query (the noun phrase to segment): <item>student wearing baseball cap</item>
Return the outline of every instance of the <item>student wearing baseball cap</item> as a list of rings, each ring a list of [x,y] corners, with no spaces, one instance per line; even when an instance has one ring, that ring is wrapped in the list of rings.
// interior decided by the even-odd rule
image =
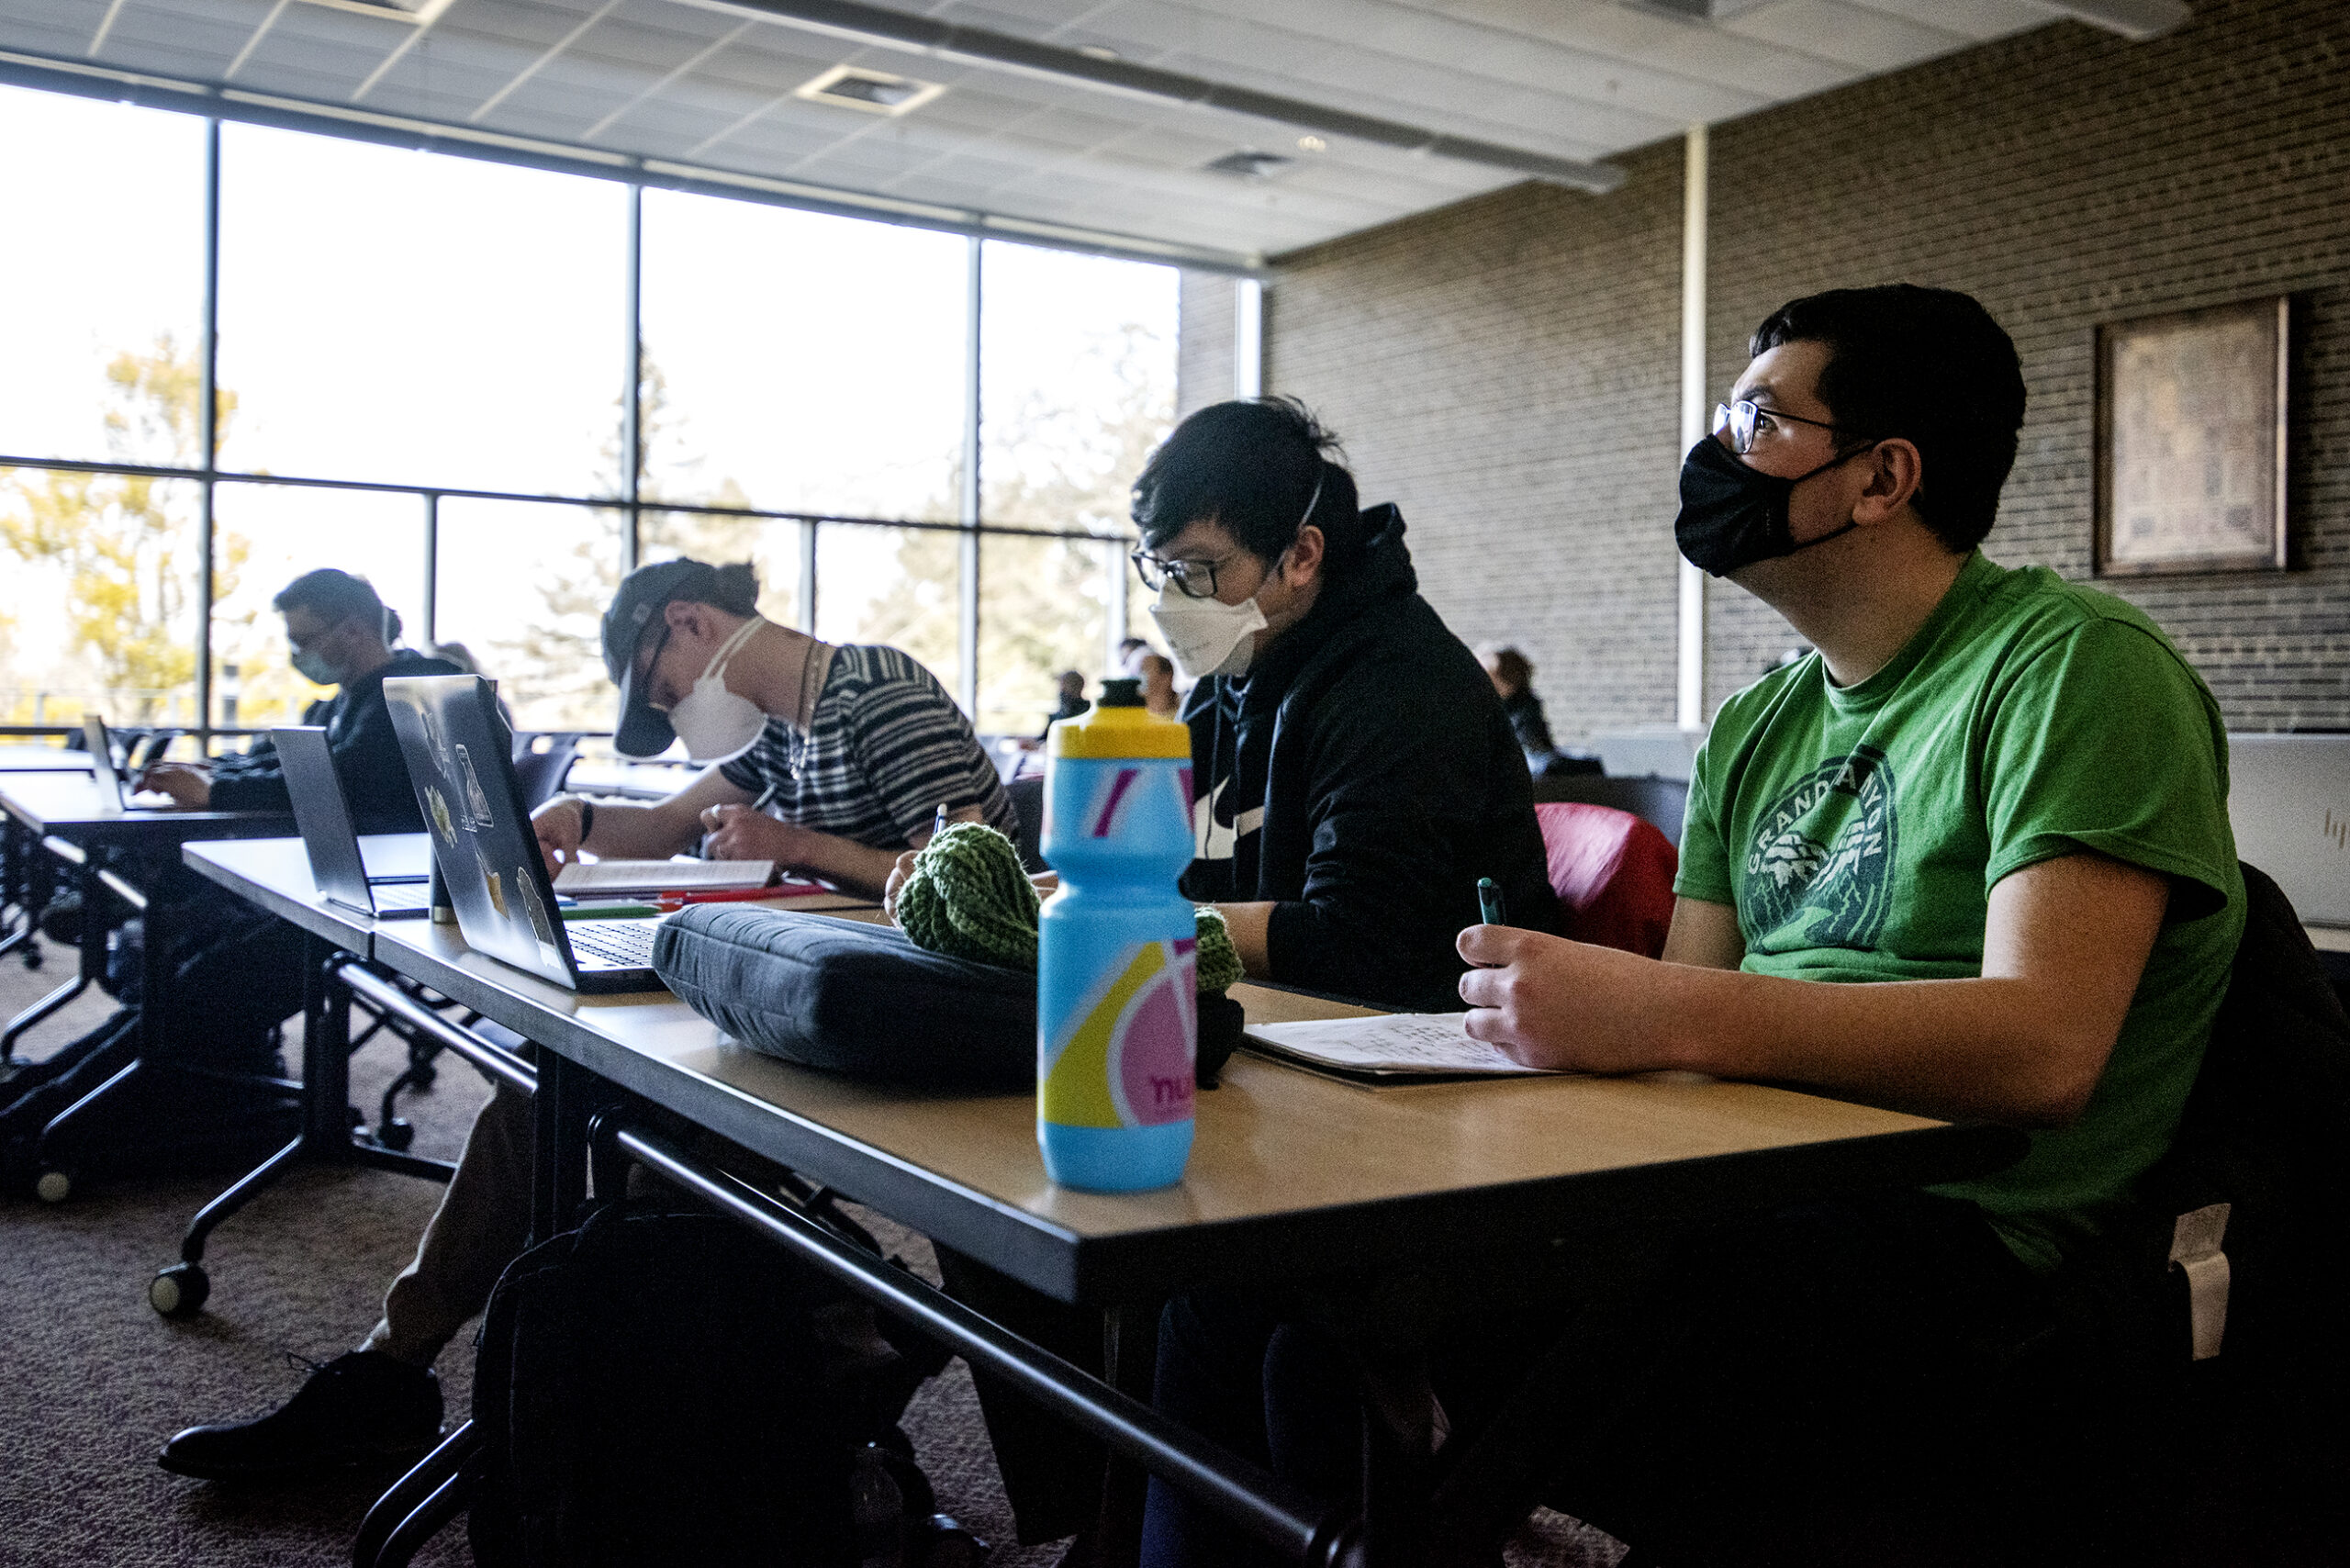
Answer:
[[[552,869],[583,851],[623,857],[669,857],[702,840],[712,857],[767,859],[860,890],[879,891],[901,852],[927,844],[938,812],[1016,832],[1016,814],[965,716],[928,669],[891,646],[827,644],[760,617],[752,567],[676,560],[643,566],[624,578],[602,622],[605,668],[621,693],[614,744],[625,756],[656,756],[677,742],[709,768],[677,793],[649,806],[559,797],[535,813],[536,834]],[[170,1439],[159,1460],[165,1470],[207,1479],[248,1480],[323,1472],[357,1461],[420,1451],[438,1439],[443,1406],[432,1362],[487,1299],[528,1236],[532,1132],[529,1099],[501,1087],[479,1113],[458,1167],[409,1266],[389,1286],[380,1321],[359,1348],[319,1367],[283,1408],[253,1421],[192,1428]],[[753,803],[771,799],[774,816]]]

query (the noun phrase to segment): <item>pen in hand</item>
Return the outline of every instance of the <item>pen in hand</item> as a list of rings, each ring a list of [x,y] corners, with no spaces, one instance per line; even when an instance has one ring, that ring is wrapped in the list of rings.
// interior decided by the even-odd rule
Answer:
[[[752,804],[751,811],[755,813],[763,813],[769,805],[774,801],[779,791],[779,784],[770,782]]]
[[[1504,897],[1501,890],[1490,876],[1479,879],[1477,890],[1483,923],[1491,925],[1503,925],[1507,924]]]
[[[948,825],[948,804],[943,801],[936,809],[931,836],[933,842],[944,833]]]

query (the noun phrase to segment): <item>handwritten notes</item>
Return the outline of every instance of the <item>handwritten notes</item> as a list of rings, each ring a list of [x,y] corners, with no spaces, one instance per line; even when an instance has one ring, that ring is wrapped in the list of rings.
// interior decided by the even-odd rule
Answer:
[[[1492,1045],[1472,1038],[1465,1031],[1465,1014],[1393,1014],[1379,1015],[1253,1025],[1246,1039],[1275,1056],[1292,1058],[1306,1065],[1350,1074],[1402,1078],[1437,1075],[1533,1076],[1546,1071],[1516,1063]]]

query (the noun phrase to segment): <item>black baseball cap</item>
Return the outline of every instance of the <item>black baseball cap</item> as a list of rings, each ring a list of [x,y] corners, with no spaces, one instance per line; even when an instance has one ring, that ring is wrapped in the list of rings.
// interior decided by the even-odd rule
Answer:
[[[673,743],[676,734],[666,715],[651,707],[645,692],[637,689],[635,663],[648,632],[672,600],[704,603],[734,615],[755,615],[758,588],[755,571],[748,562],[717,566],[681,557],[642,566],[623,578],[602,621],[602,649],[609,677],[621,690],[613,748],[622,756],[641,758],[658,756]]]

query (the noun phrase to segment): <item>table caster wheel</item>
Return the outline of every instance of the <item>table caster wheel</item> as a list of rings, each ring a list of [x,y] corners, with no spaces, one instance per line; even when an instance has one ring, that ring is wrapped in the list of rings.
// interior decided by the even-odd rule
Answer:
[[[62,1170],[49,1170],[39,1176],[34,1188],[35,1193],[42,1202],[52,1204],[62,1204],[69,1198],[73,1190],[73,1180],[69,1173]]]
[[[24,967],[29,970],[37,970],[42,969],[44,962],[44,956],[38,945],[28,945],[23,959]]]
[[[430,1090],[437,1080],[437,1069],[430,1062],[416,1065],[410,1069],[409,1075],[414,1088],[420,1091]]]
[[[199,1313],[208,1297],[209,1286],[208,1275],[200,1264],[183,1262],[160,1270],[151,1282],[148,1293],[151,1306],[166,1318],[183,1319],[192,1318]]]
[[[384,1147],[396,1151],[405,1151],[410,1148],[414,1139],[414,1127],[404,1119],[395,1118],[381,1125],[376,1131],[376,1141]]]
[[[356,1105],[345,1104],[347,1126],[353,1131],[364,1126],[364,1114]]]

